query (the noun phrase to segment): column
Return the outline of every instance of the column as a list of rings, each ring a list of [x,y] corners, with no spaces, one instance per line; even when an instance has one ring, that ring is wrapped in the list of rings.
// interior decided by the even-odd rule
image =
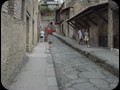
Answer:
[[[108,14],[108,48],[112,49],[113,47],[113,29],[114,31],[113,26],[113,12],[111,8],[110,7],[109,5]]]

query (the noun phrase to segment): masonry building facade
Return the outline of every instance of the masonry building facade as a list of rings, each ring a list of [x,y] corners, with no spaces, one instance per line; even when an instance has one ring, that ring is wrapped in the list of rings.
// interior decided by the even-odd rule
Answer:
[[[57,33],[65,36],[71,38],[75,38],[73,39],[78,40],[78,31],[79,29],[83,30],[88,29],[89,33],[89,36],[90,40],[89,40],[91,48],[92,47],[106,47],[110,49],[112,48],[119,49],[118,44],[119,46],[119,38],[118,40],[119,35],[117,34],[119,31],[119,16],[118,18],[119,12],[119,8],[116,3],[111,0],[68,0],[70,1],[66,0],[64,2],[59,9],[56,10],[56,26],[60,28],[58,32]]]
[[[1,79],[2,85],[6,88],[8,87],[11,81],[20,70],[20,68],[26,61],[26,52],[31,52],[33,47],[37,44],[38,40],[38,27],[39,29],[38,22],[38,0],[9,0],[4,3],[3,3],[1,11]]]

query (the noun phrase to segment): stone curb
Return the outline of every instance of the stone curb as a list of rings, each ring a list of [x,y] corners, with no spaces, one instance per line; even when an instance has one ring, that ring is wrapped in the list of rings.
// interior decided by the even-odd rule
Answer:
[[[48,49],[48,55],[46,56],[49,56],[49,60],[47,61],[47,65],[46,72],[47,82],[48,90],[59,90],[58,84],[57,81],[54,67],[54,63],[52,62],[54,62],[50,51],[50,46]]]
[[[66,44],[68,45],[83,55],[84,55],[89,58],[97,64],[101,66],[116,76],[119,77],[119,68],[117,68],[108,62],[105,61],[107,60],[103,60],[103,59],[99,57],[94,55],[91,53],[87,51],[85,51],[79,48],[74,46],[75,45],[71,43],[63,38],[61,38],[63,37],[55,34],[53,34],[53,35],[62,41]]]

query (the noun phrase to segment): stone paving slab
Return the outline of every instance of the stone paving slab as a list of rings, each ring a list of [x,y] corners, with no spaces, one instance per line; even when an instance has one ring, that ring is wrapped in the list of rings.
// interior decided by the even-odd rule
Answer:
[[[57,84],[55,76],[50,76],[48,77],[47,78],[47,85],[50,86],[57,86]]]
[[[48,90],[59,90],[57,86],[49,86]]]
[[[38,44],[33,50],[33,52],[29,53],[28,56],[29,57],[28,61],[24,67],[23,67],[21,71],[17,76],[14,81],[9,88],[9,90],[58,90],[58,86],[57,84],[56,77],[55,73],[54,68],[52,57],[49,50],[49,44],[44,42],[40,43],[38,43]]]
[[[115,88],[118,84],[119,80],[119,78],[111,73],[107,70],[98,65],[95,62],[91,61],[88,57],[86,57],[67,45],[62,42],[57,38],[54,36],[49,36],[49,40],[53,43],[51,44],[50,45],[50,49],[54,64],[55,70],[56,75],[59,88],[59,90],[111,90]]]
[[[61,36],[55,33],[54,32],[54,36],[55,36],[61,40],[65,43],[67,44],[78,51],[82,54],[85,55],[98,64],[108,70],[115,75],[119,77],[119,55],[114,52],[111,51],[103,48],[89,47],[91,48],[86,47],[83,45],[78,45],[77,41],[74,40],[67,37]]]

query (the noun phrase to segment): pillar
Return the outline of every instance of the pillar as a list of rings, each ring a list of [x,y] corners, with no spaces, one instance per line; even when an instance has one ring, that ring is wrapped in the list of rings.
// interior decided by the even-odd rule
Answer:
[[[114,31],[113,26],[113,11],[110,7],[109,5],[108,14],[108,48],[111,49],[113,48],[113,29]]]

